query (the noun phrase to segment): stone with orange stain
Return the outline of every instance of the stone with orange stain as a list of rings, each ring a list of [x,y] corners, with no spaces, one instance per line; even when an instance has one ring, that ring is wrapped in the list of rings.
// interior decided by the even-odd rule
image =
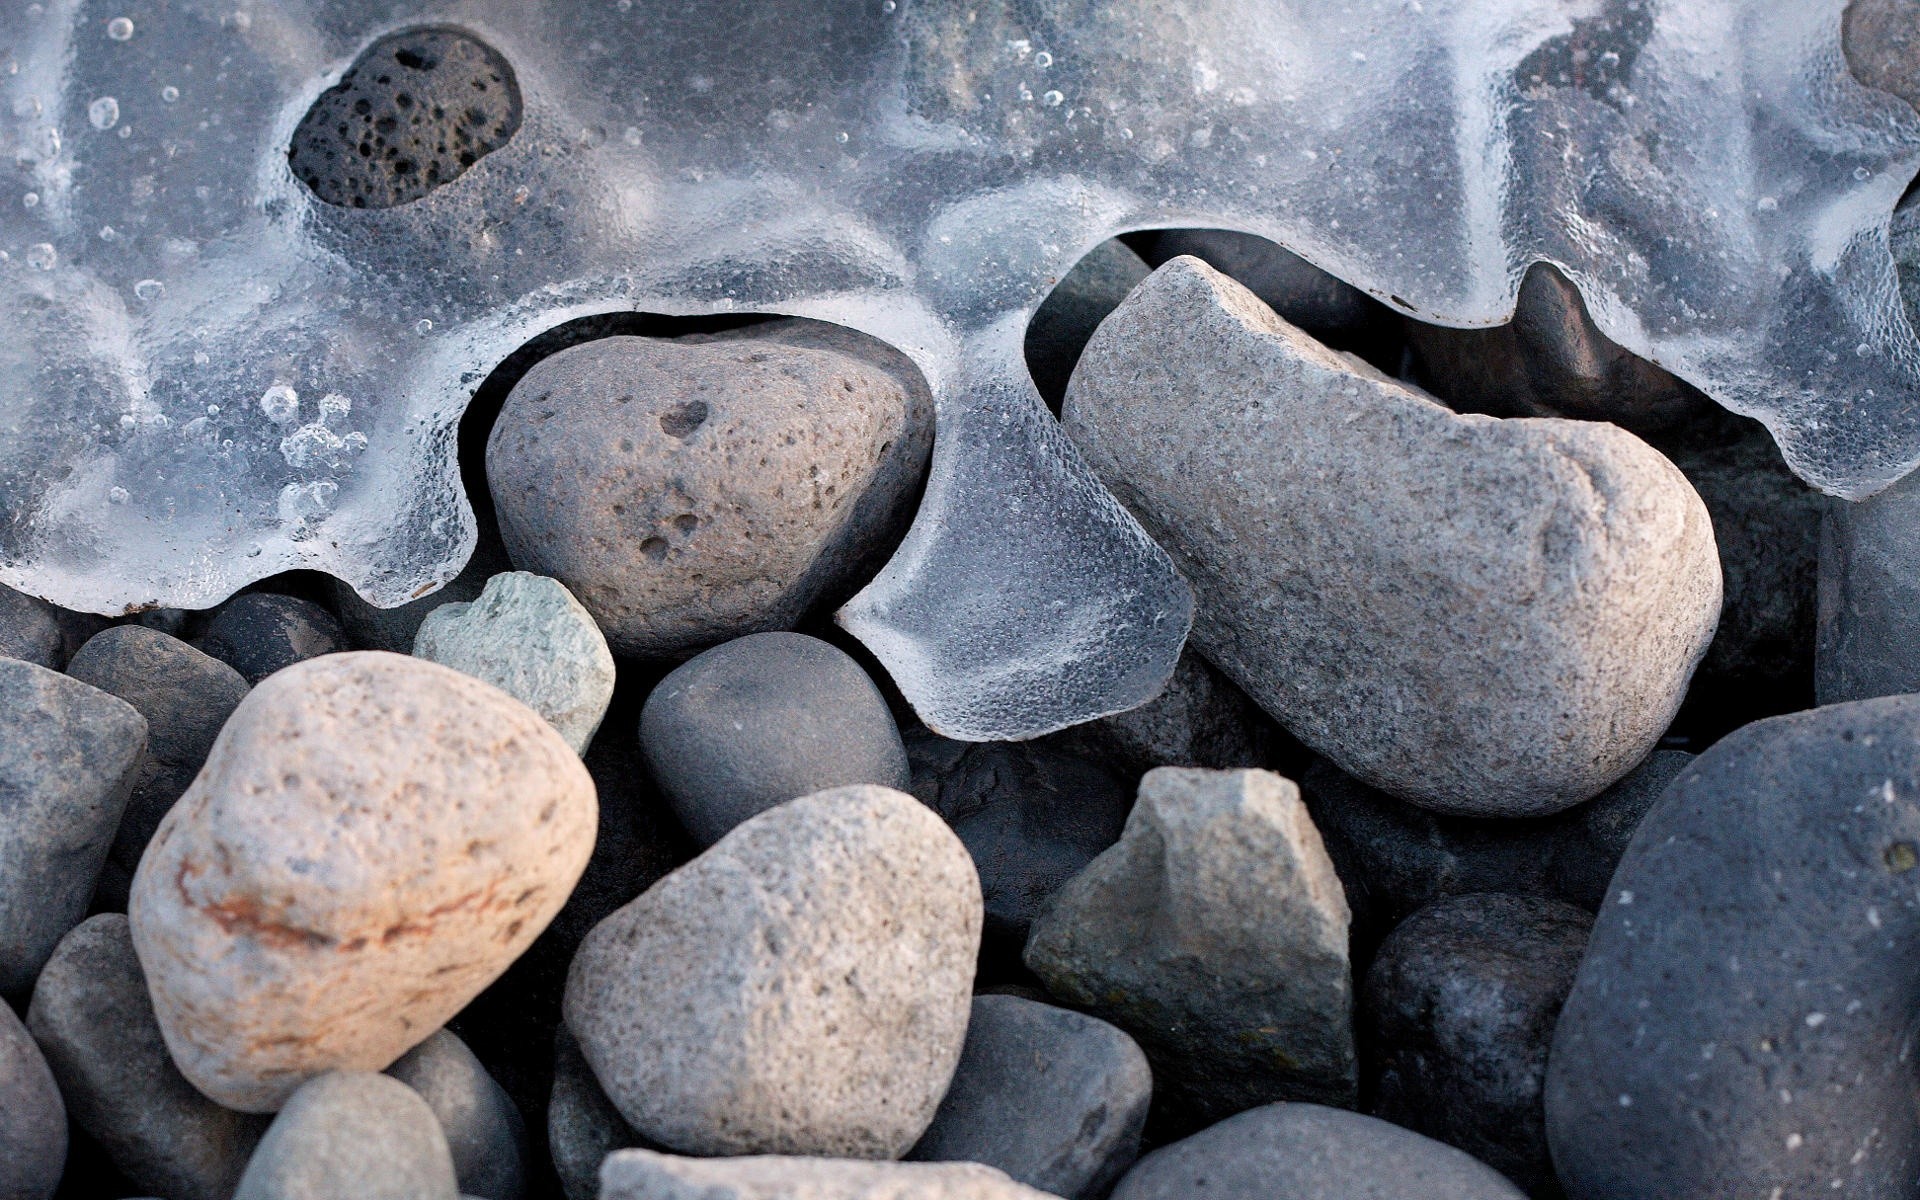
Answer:
[[[363,652],[312,659],[270,677],[248,696],[222,731],[203,772],[164,819],[136,874],[130,909],[133,936],[167,1046],[183,1074],[208,1097],[242,1112],[275,1112],[303,1082],[327,1071],[380,1071],[428,1036],[505,970],[556,915],[587,863],[598,822],[594,785],[575,752],[538,714],[492,686],[439,665],[389,653]]]

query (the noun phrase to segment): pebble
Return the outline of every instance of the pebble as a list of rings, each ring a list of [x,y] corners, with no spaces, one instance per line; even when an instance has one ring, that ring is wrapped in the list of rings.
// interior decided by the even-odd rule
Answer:
[[[199,778],[163,820],[133,882],[131,926],[166,1041],[185,1075],[208,1096],[240,1111],[274,1112],[303,1081],[331,1070],[382,1070],[454,1015],[520,955],[560,909],[591,853],[597,819],[594,787],[578,756],[537,714],[495,688],[439,665],[381,652],[351,652],[299,663],[257,686],[231,717]]]
[[[1086,254],[1060,279],[1032,317],[1025,334],[1024,353],[1029,370],[1042,400],[1057,412],[1074,366],[1099,323],[1124,301],[1129,291],[1151,273],[1146,263],[1123,241],[1113,237]]]
[[[413,649],[414,656],[448,666],[498,687],[540,713],[578,753],[584,754],[607,711],[615,683],[615,663],[605,640],[588,613],[558,581],[524,572],[507,572],[490,579],[476,601],[444,603],[422,622]]]
[[[1385,314],[1380,302],[1268,239],[1253,234],[1219,229],[1168,229],[1154,236],[1149,259],[1157,266],[1179,256],[1192,256],[1241,284],[1288,321],[1323,339],[1359,333],[1380,322]]]
[[[643,1140],[627,1123],[605,1093],[579,1049],[578,1043],[563,1024],[556,1032],[553,1076],[547,1118],[548,1141],[552,1162],[567,1200],[599,1200],[599,1169],[607,1156],[617,1150],[640,1146]]]
[[[976,995],[962,1055],[951,1085],[926,1133],[907,1155],[909,1161],[972,1161],[996,1168],[1018,1182],[1069,1200],[1102,1200],[1122,1172],[1136,1159],[1152,1093],[1152,1076],[1144,1054],[1128,1034],[1097,1018],[1010,995]]]
[[[125,915],[110,912],[91,917],[64,937],[39,978],[27,1016],[28,1026],[45,1053],[76,1125],[94,1140],[114,1166],[136,1186],[173,1200],[228,1200],[269,1120],[221,1107],[193,1087],[174,1065],[158,1026]]]
[[[236,596],[218,608],[202,639],[202,650],[236,669],[250,684],[256,684],[276,672],[301,661],[348,649],[345,634],[336,617],[316,603],[296,597],[256,591]]]
[[[970,1163],[897,1163],[772,1156],[719,1159],[683,1158],[642,1149],[629,1149],[611,1156],[603,1169],[600,1200],[908,1200],[1048,1200],[1046,1194],[1013,1181],[992,1168]]]
[[[1913,961],[1907,951],[1920,914],[1920,697],[1899,695],[1757,721],[1719,741],[1677,778],[1643,823],[1618,868],[1555,1033],[1548,1062],[1545,1121],[1553,1159],[1570,1200],[1615,1200],[1623,1196],[1901,1196],[1920,1178],[1920,1114],[1912,1100]]]
[[[1825,514],[1818,551],[1818,633],[1816,651],[1816,696],[1823,705],[1920,691],[1920,509],[1920,476],[1910,475],[1883,492],[1859,503],[1833,501]]]
[[[559,578],[592,613],[618,655],[672,659],[747,633],[791,627],[818,604],[846,598],[903,529],[931,447],[931,399],[920,376],[904,358],[836,327],[779,321],[715,341],[612,336],[573,346],[541,361],[513,388],[489,437],[486,470],[507,550],[516,567]]]
[[[1844,55],[1850,71],[1863,83],[1892,93],[1920,107],[1920,37],[1909,0],[1854,0],[1846,6],[1842,23]]]
[[[20,659],[55,671],[64,666],[64,638],[53,605],[0,584],[0,657]]]
[[[1279,1200],[1524,1200],[1525,1194],[1490,1168],[1457,1149],[1366,1115],[1305,1103],[1277,1103],[1243,1112],[1145,1157],[1117,1186],[1111,1200]]]
[[[250,688],[235,669],[174,637],[138,624],[112,627],[87,640],[67,666],[68,675],[130,703],[148,723],[147,751],[120,823],[96,895],[96,905],[124,912],[134,870],[160,821],[199,772],[221,728]]]
[[[329,577],[327,597],[352,647],[411,655],[421,622],[436,609],[450,602],[476,601],[490,578],[512,569],[490,513],[476,512],[479,530],[473,554],[455,577],[435,592],[394,608],[380,609],[360,598],[350,585]]]
[[[1096,472],[1171,554],[1197,592],[1196,646],[1301,741],[1373,786],[1439,811],[1488,816],[1544,815],[1596,795],[1644,757],[1672,719],[1719,614],[1720,576],[1707,510],[1675,467],[1636,438],[1608,424],[1463,417],[1285,324],[1245,289],[1190,257],[1164,265],[1101,326],[1076,371],[1064,411],[1065,426]]]
[[[1371,1069],[1372,1114],[1470,1153],[1530,1193],[1544,1192],[1554,1181],[1544,1129],[1543,1093],[1549,1044],[1560,1009],[1573,983],[1592,921],[1592,914],[1559,901],[1533,897],[1480,893],[1443,899],[1415,914],[1386,938],[1365,977],[1359,1004],[1363,1034],[1378,1056]]]
[[[410,1087],[425,1100],[437,1119],[449,1147],[460,1192],[488,1200],[518,1200],[527,1190],[528,1135],[524,1120],[510,1098],[460,1038],[443,1028],[402,1056],[384,1073]]]
[[[1339,881],[1293,783],[1270,772],[1160,768],[1146,774],[1121,840],[1058,891],[1035,923],[1024,958],[1052,994],[1125,1030],[1138,1040],[1154,1067],[1157,1124],[1183,1132],[1274,1099],[1312,1099],[1350,1105],[1356,1086],[1346,904]]]
[[[748,819],[708,850],[601,923],[581,945],[567,982],[564,1017],[602,1086],[635,1130],[651,1141],[691,1155],[785,1153],[868,1158],[898,1158],[924,1133],[952,1076],[964,1040],[982,913],[978,880],[964,847],[939,818],[910,796],[883,787],[861,786],[814,793]]]
[[[92,686],[23,660],[0,659],[0,995],[25,994],[62,936],[83,919],[139,771],[147,734],[146,722],[131,705]]]
[[[274,1120],[250,1161],[232,1200],[459,1200],[452,1155],[432,1108],[412,1089],[382,1074],[337,1072],[316,1077],[298,1088]]]
[[[640,737],[649,770],[683,826],[702,847],[711,845],[744,820],[800,796],[837,787],[870,784],[900,789],[908,784],[908,764],[901,737],[882,694],[854,658],[825,641],[795,633],[768,632],[738,638],[701,653],[666,676],[647,698],[640,720]]]
[[[67,1116],[62,1097],[40,1049],[9,1005],[0,1001],[0,1200],[50,1200],[60,1182],[68,1151]]]
[[[1055,737],[1054,741],[1136,776],[1158,766],[1183,766],[1222,769],[1270,766],[1283,736],[1253,701],[1188,646],[1182,653],[1171,677],[1160,695],[1138,708],[1076,726]]]

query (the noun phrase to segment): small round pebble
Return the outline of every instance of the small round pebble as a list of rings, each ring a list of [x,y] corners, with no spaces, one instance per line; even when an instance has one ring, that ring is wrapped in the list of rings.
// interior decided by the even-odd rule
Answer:
[[[67,1154],[67,1119],[62,1097],[40,1049],[9,1005],[0,1001],[0,1200],[48,1200],[59,1185]]]
[[[315,603],[296,597],[255,591],[234,597],[219,608],[209,625],[201,644],[205,652],[235,668],[251,684],[257,684],[268,676],[295,663],[348,649],[344,630],[335,616]]]
[[[424,1099],[437,1118],[447,1139],[461,1192],[490,1200],[519,1200],[526,1188],[527,1132],[523,1118],[509,1097],[459,1037],[443,1028],[389,1067],[385,1073],[410,1087]]]
[[[414,1090],[382,1074],[332,1073],[311,1080],[297,1090],[273,1122],[249,1162],[232,1200],[437,1200],[459,1200],[452,1156],[434,1112]]]

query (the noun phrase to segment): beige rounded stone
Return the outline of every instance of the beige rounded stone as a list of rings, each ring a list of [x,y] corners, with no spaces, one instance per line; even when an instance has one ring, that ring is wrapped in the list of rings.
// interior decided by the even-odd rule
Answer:
[[[209,1098],[240,1111],[275,1112],[304,1081],[329,1071],[379,1071],[438,1029],[522,953],[561,908],[592,852],[597,822],[596,789],[576,753],[538,714],[497,689],[446,667],[382,651],[310,659],[269,677],[239,706],[217,740],[202,773],[162,822],[135,876],[130,909],[132,933],[164,1039],[181,1072]]]

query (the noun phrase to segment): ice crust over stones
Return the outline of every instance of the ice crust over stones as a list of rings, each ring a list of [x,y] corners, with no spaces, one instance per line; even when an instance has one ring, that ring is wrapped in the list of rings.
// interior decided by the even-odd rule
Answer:
[[[1504,321],[1530,263],[1549,260],[1582,290],[1603,333],[1772,427],[1797,471],[1824,488],[1857,497],[1893,481],[1920,458],[1920,341],[1900,315],[1887,217],[1914,171],[1920,120],[1903,101],[1854,82],[1840,52],[1842,0],[1472,0],[989,2],[768,0],[742,21],[668,1],[446,0],[416,11],[376,0],[154,6],[123,39],[100,4],[74,0],[28,11],[0,59],[0,296],[0,581],[96,612],[150,604],[204,608],[246,582],[297,566],[333,572],[377,604],[399,604],[453,577],[475,538],[454,460],[456,419],[484,373],[535,334],[593,311],[778,312],[844,323],[899,346],[926,374],[939,408],[934,468],[917,523],[891,565],[841,613],[936,729],[968,739],[1028,735],[1140,704],[1172,670],[1191,604],[1167,560],[1090,477],[1040,406],[1020,358],[1028,317],[1066,268],[1103,239],[1132,227],[1218,225],[1269,236],[1338,277],[1425,320],[1470,327]],[[489,152],[409,203],[360,209],[316,197],[287,158],[305,117],[372,48],[423,29],[459,31],[510,68],[521,122]],[[281,454],[289,430],[251,404],[273,386],[353,398],[352,414],[322,431],[367,439],[361,453]],[[96,128],[89,106],[112,94],[119,110],[112,129]]]

